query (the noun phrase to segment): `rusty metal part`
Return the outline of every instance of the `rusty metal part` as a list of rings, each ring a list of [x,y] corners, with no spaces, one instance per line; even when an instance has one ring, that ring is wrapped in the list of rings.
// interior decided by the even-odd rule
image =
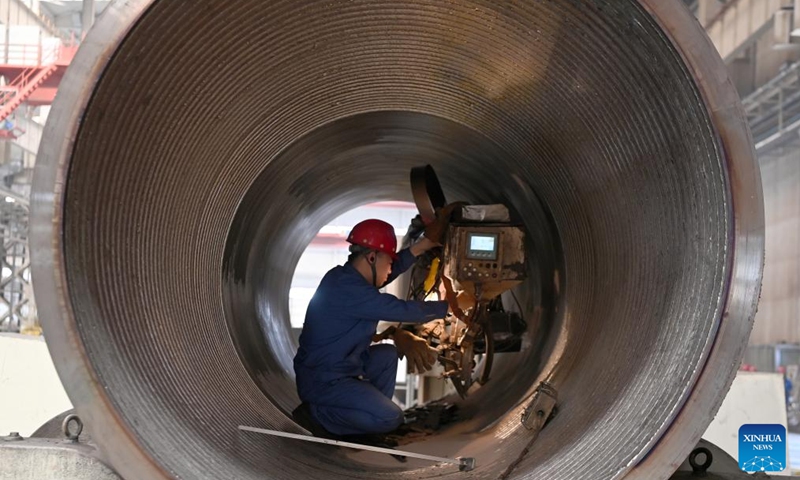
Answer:
[[[466,393],[472,384],[473,380],[474,358],[474,344],[476,337],[482,333],[482,329],[481,324],[477,320],[485,310],[485,305],[480,303],[474,306],[464,321],[467,327],[465,333],[459,337],[454,347],[460,350],[461,359],[460,370],[460,376],[452,378],[453,382],[458,381],[462,384],[459,393],[463,392],[462,398],[466,397]]]
[[[458,305],[456,292],[454,290],[452,282],[450,278],[443,274],[442,273],[440,280],[444,288],[445,298],[449,305],[452,313],[457,319],[469,325],[468,319]]]
[[[445,206],[446,202],[446,198],[442,190],[441,185],[434,170],[429,164],[423,167],[415,167],[411,169],[410,176],[410,181],[412,194],[414,201],[419,213],[425,224],[431,224],[435,219],[437,210]]]
[[[440,179],[447,196],[479,204],[504,203],[523,224],[531,246],[526,255],[531,276],[517,293],[529,324],[522,352],[495,358],[491,382],[459,404],[465,436],[448,439],[478,461],[472,478],[496,477],[528,440],[529,432],[519,424],[520,404],[543,378],[551,378],[563,401],[559,412],[515,471],[520,478],[667,478],[697,442],[731,383],[751,329],[762,271],[763,213],[759,175],[741,106],[721,60],[693,16],[678,2],[658,0],[488,2],[379,1],[129,0],[112,3],[88,36],[60,87],[38,155],[32,196],[31,243],[37,306],[54,362],[74,404],[111,464],[126,478],[424,478],[442,474],[433,468],[374,464],[338,452],[321,457],[313,445],[287,450],[268,438],[239,438],[234,427],[247,424],[282,430],[293,424],[288,414],[297,405],[291,361],[296,346],[288,320],[288,291],[297,259],[321,226],[350,208],[377,200],[409,200],[408,171],[421,163],[459,174]],[[433,436],[424,447],[435,455],[449,448]]]
[[[483,337],[484,344],[482,352],[482,370],[476,381],[482,386],[488,382],[494,362],[494,342],[487,303],[480,303],[474,306],[465,322],[464,332],[460,333],[459,320],[437,323],[435,328],[430,325],[418,332],[430,342],[434,337],[437,341],[439,350],[441,354],[438,358],[445,370],[444,377],[450,379],[457,392],[462,399],[467,397],[470,388],[477,379],[473,378],[476,364],[475,359],[475,344],[476,338]]]

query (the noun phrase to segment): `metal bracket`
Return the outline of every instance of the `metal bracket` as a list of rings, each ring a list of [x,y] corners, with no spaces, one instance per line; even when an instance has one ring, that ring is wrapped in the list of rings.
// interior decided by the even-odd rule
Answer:
[[[552,415],[557,403],[557,392],[553,386],[546,382],[541,382],[534,393],[531,401],[525,409],[522,415],[521,422],[526,429],[535,431],[536,435],[543,428],[545,423]]]
[[[17,432],[10,432],[9,435],[2,437],[2,440],[7,441],[19,441],[23,440],[23,437]]]
[[[77,414],[70,414],[65,417],[62,423],[62,430],[67,442],[72,443],[78,443],[80,435],[83,429],[83,423]],[[70,426],[74,425],[74,429],[75,430]]]

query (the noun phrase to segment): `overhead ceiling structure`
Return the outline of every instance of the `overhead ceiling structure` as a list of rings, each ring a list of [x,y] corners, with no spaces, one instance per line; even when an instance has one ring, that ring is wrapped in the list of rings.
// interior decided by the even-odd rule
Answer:
[[[55,0],[40,0],[39,5],[45,9],[54,16],[58,16],[70,14],[80,14],[83,10],[85,1],[81,0],[65,0],[61,1]],[[108,5],[113,2],[104,0],[95,0],[94,3],[96,12],[99,14],[103,12]]]
[[[59,1],[53,0],[48,1],[42,0],[39,3],[40,7],[47,13],[49,17],[53,18],[57,27],[63,29],[68,29],[79,32],[83,29],[83,23],[82,16],[84,9],[84,0]],[[100,15],[112,1],[100,1],[92,0],[92,2],[96,15]]]
[[[759,156],[763,158],[781,156],[797,148],[800,143],[800,90],[800,63],[796,62],[788,65],[775,77],[743,99],[743,104]]]
[[[666,478],[680,464],[708,425],[734,377],[751,328],[762,273],[763,211],[758,171],[741,106],[723,64],[704,32],[681,3],[652,0],[565,2],[459,2],[195,0],[131,0],[110,5],[74,61],[51,114],[37,166],[32,207],[34,281],[48,345],[70,396],[109,461],[125,478],[496,478],[519,458],[513,473],[517,478]],[[288,290],[297,259],[322,225],[351,208],[375,201],[410,201],[408,170],[424,163],[436,168],[448,199],[507,204],[527,230],[529,281],[517,291],[529,329],[522,352],[496,359],[492,380],[461,404],[462,422],[441,435],[406,448],[437,455],[474,457],[479,464],[470,474],[422,463],[407,464],[240,432],[237,425],[300,432],[288,414],[297,404],[291,362],[295,347],[288,316]],[[520,456],[532,435],[519,421],[531,393],[545,379],[558,391],[559,409],[527,455]]]

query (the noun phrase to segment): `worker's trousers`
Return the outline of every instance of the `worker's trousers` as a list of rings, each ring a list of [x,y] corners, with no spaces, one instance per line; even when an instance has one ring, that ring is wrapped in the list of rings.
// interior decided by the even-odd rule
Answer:
[[[394,392],[398,359],[396,349],[392,344],[372,345],[369,350],[369,361],[365,366],[365,379],[349,377],[317,386],[310,404],[312,415],[326,430],[337,435],[384,433],[394,430],[403,423],[403,412],[391,399]]]

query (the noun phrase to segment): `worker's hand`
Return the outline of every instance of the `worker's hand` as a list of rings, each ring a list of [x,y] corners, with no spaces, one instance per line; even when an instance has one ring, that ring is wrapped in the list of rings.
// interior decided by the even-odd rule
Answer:
[[[410,247],[410,251],[415,258],[421,255],[425,252],[431,249],[439,246],[439,244],[434,242],[426,237],[422,237],[420,240]]]
[[[420,374],[430,370],[435,363],[438,356],[437,350],[431,348],[425,340],[405,330],[397,329],[393,336],[396,348],[401,359],[404,355],[408,360],[408,364],[411,372]]]
[[[395,326],[390,326],[382,332],[374,334],[372,338],[372,343],[378,343],[387,339],[394,335],[396,328]]]
[[[430,224],[425,227],[425,237],[436,244],[441,244],[452,217],[453,212],[465,204],[462,202],[456,202],[447,205],[437,210],[435,220]]]

